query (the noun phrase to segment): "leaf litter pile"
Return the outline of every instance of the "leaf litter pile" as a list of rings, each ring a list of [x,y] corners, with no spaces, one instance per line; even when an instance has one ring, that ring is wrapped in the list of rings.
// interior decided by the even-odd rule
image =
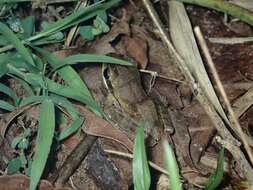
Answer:
[[[131,1],[109,0],[104,1],[52,0],[0,0],[0,144],[0,190],[69,190],[73,189],[84,190],[94,189],[109,190],[134,190],[228,189],[253,189],[253,111],[251,107],[253,103],[253,43],[253,4],[251,0],[165,0],[155,1],[143,0]]]

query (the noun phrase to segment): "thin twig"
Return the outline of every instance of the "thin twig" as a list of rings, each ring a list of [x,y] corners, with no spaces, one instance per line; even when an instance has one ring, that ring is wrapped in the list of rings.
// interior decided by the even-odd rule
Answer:
[[[194,30],[198,40],[201,48],[207,61],[207,63],[213,75],[215,83],[216,83],[219,91],[223,99],[229,113],[231,117],[230,118],[232,123],[231,126],[234,131],[238,134],[244,146],[252,164],[253,164],[253,156],[248,142],[246,139],[239,122],[237,118],[236,117],[229,100],[222,84],[220,78],[216,69],[214,63],[212,59],[206,43],[202,34],[199,27],[195,27]]]
[[[183,84],[184,82],[184,81],[176,79],[176,78],[167,77],[167,76],[159,74],[155,71],[143,69],[138,70],[143,73],[146,73],[151,75],[152,76],[156,75],[155,76],[169,81],[179,84]]]
[[[118,151],[105,149],[104,151],[107,153],[116,155],[128,158],[133,159],[133,155],[131,154]],[[148,164],[154,169],[166,175],[169,175],[167,171],[161,167],[154,163],[150,161],[148,161]]]

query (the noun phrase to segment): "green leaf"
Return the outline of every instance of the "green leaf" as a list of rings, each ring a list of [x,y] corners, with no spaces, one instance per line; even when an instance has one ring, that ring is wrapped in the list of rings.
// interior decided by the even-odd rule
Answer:
[[[101,19],[98,15],[94,21],[94,27],[100,30],[102,34],[103,33],[109,32],[110,28],[109,27],[104,21],[105,20]]]
[[[36,87],[40,87],[44,89],[47,89],[47,85],[45,81],[44,76],[40,74],[27,73],[26,75],[25,73],[25,80],[29,82],[32,86]]]
[[[1,83],[0,84],[0,92],[1,92],[7,95],[13,99],[16,106],[18,105],[19,100],[20,100],[16,94],[12,89],[5,85]]]
[[[0,35],[0,46],[4,46],[10,44],[8,42],[3,35]]]
[[[29,144],[29,143],[28,139],[24,138],[18,143],[18,148],[24,150],[28,148]]]
[[[13,139],[11,143],[11,147],[14,149],[18,146],[19,149],[27,149],[29,144],[29,140],[28,142],[27,137],[31,135],[31,130],[32,129],[28,128],[26,129],[25,130],[25,131]]]
[[[59,20],[56,22],[47,27],[44,31],[26,40],[31,41],[37,40],[44,37],[49,36],[58,32],[62,30],[70,27],[84,21],[89,19],[97,15],[100,11],[108,9],[114,6],[120,2],[120,0],[110,0],[110,1],[103,3],[105,2],[100,2],[84,8],[85,9],[80,9],[80,10],[68,16],[61,20]]]
[[[8,68],[6,64],[4,63],[1,64],[0,62],[0,78],[5,75],[8,71]]]
[[[37,137],[36,141],[35,154],[33,158],[33,160],[31,168],[31,174],[30,181],[29,190],[36,190],[37,185],[42,175],[50,150],[53,140],[54,133],[55,127],[55,110],[53,102],[49,99],[45,99],[42,103],[40,107],[39,118],[39,124]]]
[[[57,70],[57,71],[59,74],[64,80],[68,85],[74,88],[82,93],[84,93],[84,95],[90,97],[88,98],[93,99],[92,96],[87,87],[84,83],[83,81],[73,68],[69,66],[67,66],[65,67]],[[58,66],[60,66],[63,61],[54,55],[47,51],[43,49],[35,47],[32,47],[41,54],[55,70],[56,70]]]
[[[21,20],[21,24],[24,31],[24,36],[27,38],[31,36],[33,34],[35,26],[34,23],[34,18],[33,16],[29,16]]]
[[[80,26],[79,31],[80,34],[84,39],[89,40],[93,40],[94,38],[94,36],[92,32],[92,26]]]
[[[9,54],[0,54],[0,78],[5,75],[8,71],[7,62],[10,58]]]
[[[3,109],[9,111],[14,111],[15,109],[16,108],[12,105],[6,102],[7,101],[0,100],[0,109]]]
[[[73,68],[70,66],[66,66],[57,70],[59,74],[70,87],[71,85],[71,89],[75,91],[70,93],[65,90],[66,93],[63,94],[67,95],[66,94],[71,94],[72,96],[72,97],[67,96],[65,97],[72,98],[73,98],[73,96],[78,97],[82,96],[85,100],[85,105],[86,104],[92,109],[94,113],[99,114],[97,115],[102,116],[102,112],[98,105],[93,98],[87,87],[83,81]],[[55,70],[57,66],[61,65],[62,60],[61,60],[54,55],[43,49],[35,47],[32,47],[41,54]],[[62,95],[60,94],[59,94],[59,90],[64,90],[59,87],[57,90],[58,92],[55,94]],[[84,103],[83,99],[81,102],[83,102]],[[54,84],[52,83],[50,82],[50,84]],[[53,90],[53,88],[50,89]],[[80,101],[80,100],[81,99],[77,100]]]
[[[108,20],[108,17],[106,11],[103,10],[98,13],[98,17],[100,17],[106,24]]]
[[[71,123],[69,127],[63,130],[60,134],[58,138],[59,141],[63,140],[76,132],[82,125],[84,121],[84,118],[83,117],[79,117]]]
[[[217,163],[217,167],[215,173],[211,176],[210,176],[206,185],[205,190],[214,190],[218,187],[221,182],[223,178],[224,168],[224,148],[222,148],[219,153],[218,161]]]
[[[144,125],[142,124],[137,130],[137,134],[135,140],[133,154],[133,177],[134,189],[137,190],[149,190],[150,184],[151,182],[149,169],[147,159],[145,148],[144,139]]]
[[[165,154],[164,155],[165,158],[164,158],[167,170],[169,174],[169,180],[171,186],[169,187],[174,190],[182,190],[182,186],[180,182],[179,171],[175,156],[172,149],[166,141],[164,141],[163,144]]]
[[[100,107],[98,106],[96,102],[86,95],[82,93],[74,88],[67,86],[61,85],[52,81],[48,79],[46,79],[46,81],[48,88],[49,91],[58,95],[73,99],[81,102],[85,104],[91,108],[95,113],[96,114],[100,116],[102,115],[102,111]]]
[[[133,64],[128,61],[127,61],[120,59],[109,56],[104,55],[86,54],[77,54],[75,55],[69,56],[63,59],[63,61],[58,63],[57,68],[64,66],[69,64],[69,65],[73,64],[82,63],[106,63],[122,65],[127,66],[133,66]]]
[[[0,33],[2,33],[7,40],[12,44],[28,63],[34,66],[35,66],[33,59],[30,53],[22,43],[17,37],[4,23],[0,22]]]
[[[21,84],[25,90],[27,92],[28,96],[33,96],[34,94],[33,90],[26,81],[20,78],[13,75],[10,76],[13,78]]]
[[[21,157],[16,157],[18,158],[14,158],[11,160],[10,161],[8,164],[7,171],[8,174],[13,174],[18,172],[22,166],[22,162],[20,158]]]
[[[16,137],[12,140],[11,145],[12,148],[15,149],[19,143],[23,138],[23,137],[24,136],[20,135]]]
[[[64,97],[58,95],[52,94],[50,94],[50,100],[51,98],[53,102],[58,106],[62,107],[70,114],[73,119],[77,119],[79,116],[79,114],[77,110],[69,100]]]
[[[44,100],[48,98],[48,96],[30,96],[26,98],[25,98],[22,100],[21,101],[19,105],[21,107],[31,104],[36,102],[39,103],[43,102]]]
[[[51,35],[44,38],[42,39],[46,41],[51,41],[55,40],[58,41],[63,39],[64,38],[64,34],[62,32],[59,32],[55,33]],[[46,29],[50,27],[50,23],[46,22],[43,22],[42,25],[43,30],[48,30]]]

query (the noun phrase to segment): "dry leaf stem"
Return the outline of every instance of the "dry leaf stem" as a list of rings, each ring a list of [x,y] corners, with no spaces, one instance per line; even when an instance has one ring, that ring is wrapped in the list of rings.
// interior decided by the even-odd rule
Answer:
[[[199,27],[195,27],[195,29],[194,30],[199,42],[201,48],[207,61],[207,63],[214,77],[215,82],[217,85],[219,91],[223,99],[229,113],[231,117],[230,118],[232,123],[231,126],[232,128],[240,138],[244,146],[252,164],[253,164],[253,156],[248,142],[246,139],[239,122],[233,110],[229,100],[222,84],[220,78],[216,69],[214,63],[212,59],[206,43],[202,34]]]
[[[231,153],[238,164],[240,168],[244,173],[249,182],[253,184],[253,171],[249,163],[238,145],[238,142],[232,135],[225,126],[224,123],[214,108],[210,103],[199,87],[184,61],[176,51],[170,42],[169,37],[160,20],[153,6],[149,0],[143,0],[144,5],[147,11],[155,25],[158,29],[161,38],[165,44],[168,50],[168,54],[173,61],[181,70],[189,84],[197,99],[201,104],[211,119],[218,132],[227,143],[228,141],[230,146],[226,147]]]

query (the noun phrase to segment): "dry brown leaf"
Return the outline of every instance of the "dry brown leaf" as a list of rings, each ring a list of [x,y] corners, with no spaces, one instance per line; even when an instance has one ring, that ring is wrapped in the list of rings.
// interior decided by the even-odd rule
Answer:
[[[85,119],[84,125],[82,127],[83,130],[88,134],[113,140],[116,141],[124,146],[130,151],[132,151],[133,147],[133,142],[123,133],[118,129],[117,129],[114,127],[109,123],[103,119],[97,116],[85,108],[85,107],[78,105],[77,107],[80,113],[84,115]]]
[[[139,37],[135,37],[135,36],[131,38],[127,36],[126,35],[123,39],[123,43],[125,47],[127,55],[132,58],[137,62],[139,68],[144,69],[146,69],[148,62],[147,52],[148,50],[147,42],[141,38]]]
[[[27,176],[21,175],[15,174],[17,175],[12,175],[0,176],[0,189],[3,190],[28,190],[29,184],[29,179]],[[71,188],[54,188],[51,183],[45,180],[41,180],[38,186],[38,190],[71,190]]]

